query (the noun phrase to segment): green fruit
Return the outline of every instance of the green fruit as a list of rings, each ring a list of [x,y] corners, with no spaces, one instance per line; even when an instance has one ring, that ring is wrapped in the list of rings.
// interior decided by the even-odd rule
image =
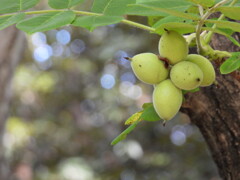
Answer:
[[[177,113],[179,110],[181,106],[183,97],[182,92],[182,91],[175,86],[170,79],[168,79],[163,81],[154,88],[153,97],[153,103],[155,110],[159,116],[161,118],[164,120],[169,120],[173,118]]]
[[[173,83],[179,88],[185,90],[191,90],[197,88],[201,83],[203,79],[203,73],[201,69],[195,64],[191,62],[187,61],[182,61],[172,67],[170,74],[170,77]]]
[[[158,59],[157,55],[156,55],[152,53],[143,53],[136,55],[132,58],[131,62],[131,66],[135,74],[138,78],[140,80],[148,84],[156,84],[164,80],[168,77],[169,71],[164,65],[164,64],[165,63]]]
[[[201,86],[208,86],[212,84],[215,80],[215,71],[213,66],[210,61],[206,58],[200,55],[196,54],[189,54],[186,58],[186,59],[184,60],[189,61],[195,64],[202,70],[203,74],[203,79],[200,85]]]
[[[185,59],[188,53],[188,45],[185,39],[182,35],[177,32],[173,31],[166,31],[162,36],[160,39],[159,44],[159,50],[160,56],[167,58],[169,60],[170,64],[175,64]]]

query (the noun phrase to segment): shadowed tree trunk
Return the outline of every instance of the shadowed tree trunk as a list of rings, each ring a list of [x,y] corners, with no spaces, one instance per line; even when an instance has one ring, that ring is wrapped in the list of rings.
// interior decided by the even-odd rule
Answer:
[[[15,27],[10,27],[8,28],[0,31],[0,88],[1,86],[0,93],[0,137],[1,141],[0,146],[0,179],[3,180],[8,180],[10,179],[9,175],[11,175],[10,169],[4,156],[5,152],[4,153],[3,139],[5,123],[8,116],[9,110],[9,104],[11,96],[11,84],[13,75],[16,67],[23,54],[25,46],[24,34],[16,29]]]
[[[219,71],[219,67],[220,66],[216,65],[217,76],[217,80],[218,84],[207,87],[201,88],[201,91],[194,93],[189,93],[187,96],[187,101],[186,103],[187,107],[182,109],[190,116],[191,120],[200,130],[206,141],[211,152],[213,158],[218,168],[219,173],[221,178],[225,180],[240,180],[240,89],[239,72],[236,72],[229,75],[220,75]],[[216,49],[228,51],[240,51],[232,45],[223,37],[215,36],[212,43],[213,48]]]

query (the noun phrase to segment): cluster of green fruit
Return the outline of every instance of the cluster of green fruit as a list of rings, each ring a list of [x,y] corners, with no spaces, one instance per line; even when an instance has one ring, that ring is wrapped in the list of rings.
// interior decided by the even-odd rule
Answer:
[[[158,113],[159,117],[166,121],[172,119],[176,115],[180,108],[182,104],[183,99],[183,95],[182,90],[192,90],[199,87],[208,86],[214,82],[215,78],[215,72],[214,68],[208,59],[200,55],[196,54],[188,54],[188,45],[184,37],[180,34],[174,31],[167,31],[161,36],[159,43],[159,49],[160,57],[152,53],[143,53],[136,55],[132,58],[128,58],[131,60],[131,66],[135,74],[139,79],[145,83],[154,85],[153,100],[153,104],[156,112]]]

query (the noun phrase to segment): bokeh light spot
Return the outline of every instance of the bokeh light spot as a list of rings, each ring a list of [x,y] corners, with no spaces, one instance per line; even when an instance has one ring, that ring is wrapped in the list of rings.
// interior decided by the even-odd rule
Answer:
[[[35,60],[38,62],[44,62],[49,59],[52,55],[52,47],[48,45],[43,45],[38,47],[34,50],[34,51],[33,55]]]
[[[122,74],[120,78],[122,82],[123,81],[127,81],[132,83],[133,84],[137,83],[136,82],[136,79],[134,74],[130,72],[125,72],[127,73]]]
[[[76,54],[78,54],[82,53],[85,49],[86,47],[84,41],[83,41],[79,39],[75,39],[72,43],[71,41],[70,47],[71,51]]]
[[[183,131],[176,130],[178,131],[173,131],[171,135],[171,139],[172,143],[178,146],[179,146],[183,145],[186,141],[186,137],[185,133],[181,132]]]
[[[114,76],[113,76],[110,74],[104,74],[101,78],[101,86],[106,89],[111,89],[115,84],[115,80]]]
[[[68,44],[70,42],[71,38],[71,37],[70,33],[66,30],[63,29],[63,30],[58,31],[56,34],[56,38],[58,42],[64,45]]]
[[[46,44],[46,35],[45,34],[41,32],[36,32],[38,33],[34,33],[31,37],[32,43],[36,46],[40,46]]]

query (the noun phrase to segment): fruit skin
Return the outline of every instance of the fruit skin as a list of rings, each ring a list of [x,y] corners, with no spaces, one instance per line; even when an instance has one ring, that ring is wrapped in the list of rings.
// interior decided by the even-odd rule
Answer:
[[[185,59],[189,51],[188,49],[188,45],[185,39],[182,35],[175,31],[170,30],[163,33],[162,37],[160,39],[158,48],[159,50],[160,56],[167,58],[169,60],[170,64],[175,64]]]
[[[215,76],[216,77],[214,68],[210,61],[206,58],[200,55],[196,54],[189,54],[186,58],[186,59],[184,60],[189,61],[197,65],[202,70],[203,74],[203,80],[200,85],[201,86],[208,86],[212,84],[215,80]]]
[[[174,85],[170,79],[169,79],[162,81],[162,82],[155,86],[153,94],[153,103],[155,110],[159,116],[161,118],[164,120],[169,120],[173,118],[176,115],[180,108],[182,103],[183,98],[182,91]]]
[[[136,55],[132,58],[131,62],[131,66],[133,70],[133,71],[138,78],[140,80],[145,83],[150,84],[155,84],[159,83],[164,80],[168,77],[169,71],[164,65],[164,64],[165,63],[158,59],[157,55],[156,55],[152,53],[143,53]]]
[[[181,89],[186,90],[191,90],[197,88],[201,83],[203,79],[203,73],[201,69],[195,64],[191,62],[187,61],[182,61],[173,66],[170,72],[170,78],[175,85],[176,86]]]

